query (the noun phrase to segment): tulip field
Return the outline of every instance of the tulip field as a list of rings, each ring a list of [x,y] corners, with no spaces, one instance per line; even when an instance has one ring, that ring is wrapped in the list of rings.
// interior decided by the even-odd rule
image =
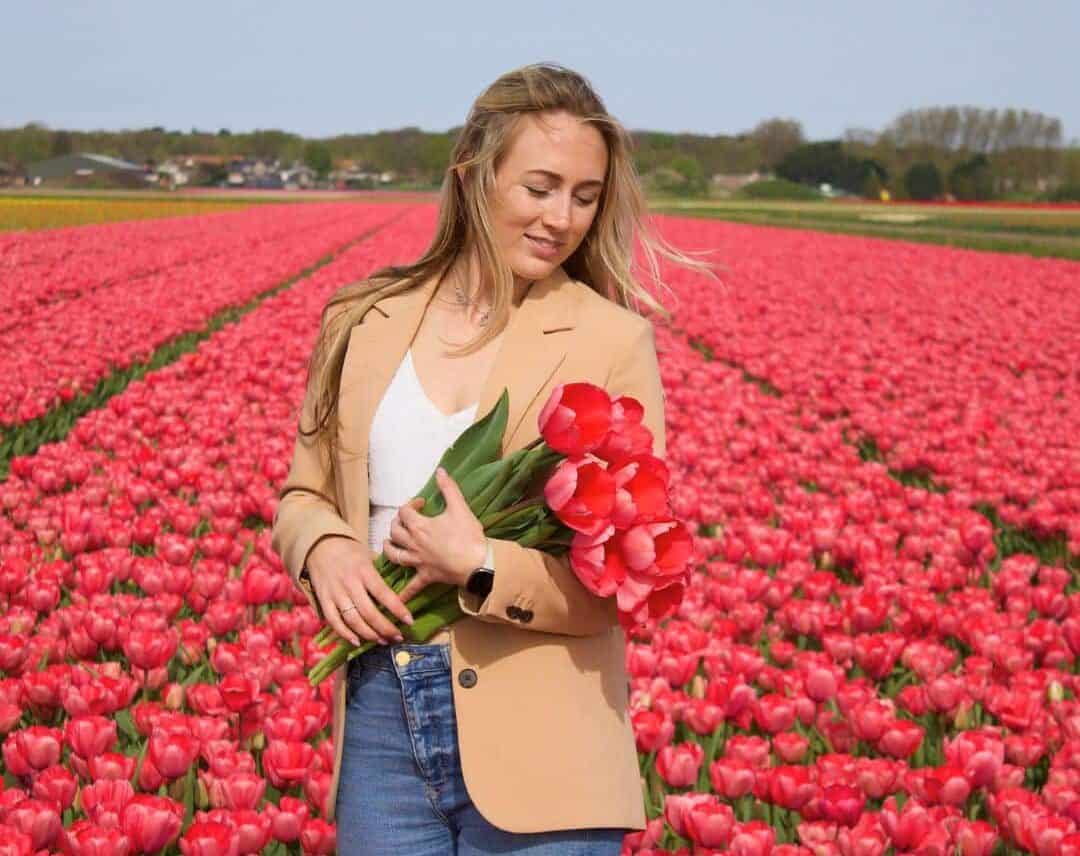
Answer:
[[[681,249],[710,251],[718,281],[673,266],[664,269],[671,320],[654,319],[667,408],[667,452],[675,515],[696,527],[694,580],[675,616],[628,632],[626,662],[649,828],[626,836],[623,854],[878,856],[883,853],[1080,855],[1080,263],[659,215],[658,228]],[[305,674],[326,651],[313,642],[320,623],[270,547],[270,525],[290,459],[305,374],[322,307],[336,289],[385,264],[415,259],[426,247],[436,223],[433,205],[314,202],[0,235],[0,321],[5,331],[0,407],[0,854],[334,854],[335,826],[324,819],[331,772],[330,680],[312,688]]]

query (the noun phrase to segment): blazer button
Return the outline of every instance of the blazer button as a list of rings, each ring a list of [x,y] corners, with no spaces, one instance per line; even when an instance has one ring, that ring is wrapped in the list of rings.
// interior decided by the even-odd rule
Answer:
[[[520,611],[519,616],[520,620],[526,623],[532,620],[533,615],[533,611],[528,609]]]
[[[513,605],[509,605],[506,609],[507,616],[513,619],[519,619],[520,611],[518,607]]]
[[[476,671],[470,668],[467,668],[460,671],[458,676],[459,684],[465,688],[469,688],[475,685],[477,681],[477,676]]]

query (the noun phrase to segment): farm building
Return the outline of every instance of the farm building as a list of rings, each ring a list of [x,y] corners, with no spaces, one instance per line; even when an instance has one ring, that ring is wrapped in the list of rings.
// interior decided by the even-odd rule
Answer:
[[[27,183],[32,185],[51,184],[70,186],[105,186],[144,187],[147,183],[146,175],[150,174],[141,165],[104,155],[85,153],[73,153],[30,164],[27,168]]]

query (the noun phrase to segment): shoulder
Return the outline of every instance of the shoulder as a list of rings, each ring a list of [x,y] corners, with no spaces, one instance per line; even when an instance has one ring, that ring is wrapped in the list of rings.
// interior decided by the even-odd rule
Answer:
[[[638,336],[647,328],[652,328],[652,321],[629,308],[617,303],[602,295],[581,280],[571,279],[570,281],[579,292],[578,301],[583,313],[589,315],[594,323],[600,323],[620,330],[630,337]]]

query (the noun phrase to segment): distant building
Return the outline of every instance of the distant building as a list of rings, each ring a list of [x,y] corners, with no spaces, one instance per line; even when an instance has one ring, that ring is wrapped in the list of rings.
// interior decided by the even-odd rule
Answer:
[[[751,183],[773,177],[769,174],[761,173],[756,170],[750,173],[742,174],[722,174],[718,173],[711,176],[711,182],[713,190],[722,193],[732,193]]]
[[[149,175],[153,181],[157,177],[144,166],[109,156],[89,153],[75,153],[48,159],[28,165],[26,169],[28,185],[52,184],[72,186],[89,185],[95,186],[146,187]]]

